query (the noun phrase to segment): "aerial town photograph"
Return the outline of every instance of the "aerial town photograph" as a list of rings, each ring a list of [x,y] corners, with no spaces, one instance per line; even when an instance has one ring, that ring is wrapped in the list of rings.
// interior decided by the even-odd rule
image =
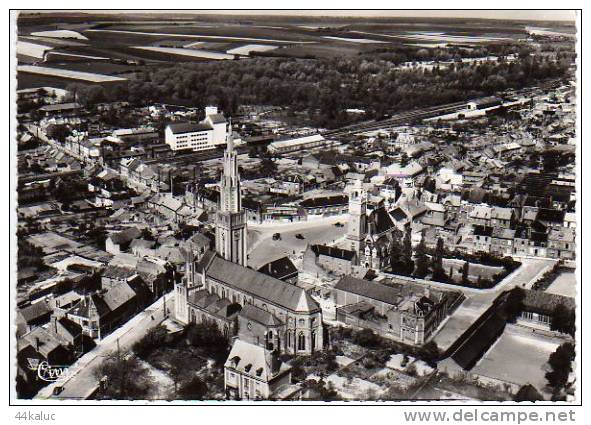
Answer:
[[[580,195],[577,191],[578,97],[577,11],[541,10],[507,16],[507,11],[432,13],[428,10],[382,11],[198,11],[23,10],[14,12],[14,140],[10,140],[15,192],[13,202],[14,259],[11,292],[12,384],[16,402],[122,401],[255,403],[362,402],[488,402],[569,404],[578,401],[580,261]]]

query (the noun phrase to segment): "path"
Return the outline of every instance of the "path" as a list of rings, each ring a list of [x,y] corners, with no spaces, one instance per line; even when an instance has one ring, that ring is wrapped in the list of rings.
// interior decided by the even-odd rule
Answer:
[[[464,301],[447,319],[433,339],[441,350],[447,349],[492,303],[495,298],[503,292],[511,289],[516,286],[530,288],[534,281],[538,279],[547,269],[555,264],[556,260],[543,258],[531,258],[515,258],[522,262],[521,266],[493,288],[480,290],[474,289],[462,288],[455,286],[455,289],[461,289],[464,293],[466,297]],[[444,285],[448,287],[455,285]]]

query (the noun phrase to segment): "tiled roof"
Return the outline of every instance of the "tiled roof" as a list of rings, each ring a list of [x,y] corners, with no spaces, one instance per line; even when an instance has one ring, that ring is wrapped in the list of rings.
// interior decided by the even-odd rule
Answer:
[[[214,114],[208,115],[208,117],[211,121],[214,124],[218,124],[227,122],[226,121],[226,119],[223,114],[217,113],[218,114]]]
[[[283,324],[280,320],[270,313],[251,304],[246,304],[242,309],[239,316],[246,318],[247,320],[254,321],[269,327],[280,326]]]
[[[385,208],[381,207],[374,210],[369,214],[368,219],[368,227],[373,234],[381,234],[388,231],[394,227],[393,221],[389,214]]]
[[[47,303],[43,301],[41,301],[28,306],[23,308],[19,310],[19,312],[25,321],[28,323],[37,319],[41,318],[42,316],[51,314],[51,309]]]
[[[216,255],[206,269],[206,276],[224,283],[239,290],[250,294],[258,298],[275,304],[293,311],[302,312],[307,312],[318,311],[321,307],[301,288],[266,275],[257,271],[247,268],[221,258]]]
[[[525,297],[522,302],[523,310],[533,312],[544,314],[552,314],[556,307],[561,304],[570,309],[575,309],[575,302],[574,298],[559,295],[537,290],[525,290]]]
[[[297,276],[298,271],[292,261],[287,257],[283,257],[276,260],[269,262],[258,269],[259,273],[260,272],[278,279],[283,279],[291,277],[295,274]]]
[[[348,197],[345,195],[337,195],[334,196],[310,198],[302,201],[300,205],[305,208],[316,208],[320,207],[341,206],[348,204]]]
[[[212,130],[211,126],[205,123],[197,123],[186,122],[182,123],[172,123],[167,126],[171,129],[173,134],[180,134]]]
[[[405,299],[398,290],[394,288],[374,282],[367,281],[362,279],[358,279],[351,276],[343,276],[335,286],[334,289],[340,290],[356,294],[392,305],[397,305]]]
[[[323,245],[313,245],[309,248],[317,255],[315,256],[323,255],[331,257],[336,258],[342,259],[350,261],[356,256],[354,251],[347,250],[335,247]]]
[[[278,358],[274,358],[272,353],[267,352],[263,347],[256,345],[237,339],[234,343],[224,366],[235,370],[250,377],[267,382],[271,380],[275,377],[288,371],[291,367],[286,364],[281,362]]]

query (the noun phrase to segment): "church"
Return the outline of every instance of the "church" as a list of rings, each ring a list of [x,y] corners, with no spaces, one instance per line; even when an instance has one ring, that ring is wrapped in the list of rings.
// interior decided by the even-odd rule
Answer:
[[[237,158],[230,131],[223,159],[223,170],[220,185],[220,198],[215,220],[215,252],[209,251],[197,259],[191,258],[187,261],[185,278],[175,285],[175,319],[183,324],[209,322],[215,322],[227,337],[237,336],[239,340],[262,347],[266,350],[290,354],[309,354],[323,349],[324,345],[321,307],[304,289],[247,267],[247,219],[242,204]]]
[[[361,181],[357,180],[350,189],[349,198],[349,222],[346,236],[349,249],[357,254],[357,260],[359,266],[376,270],[381,270],[390,264],[390,249],[394,233],[396,229],[395,223],[384,205],[378,205],[368,213],[368,195]]]

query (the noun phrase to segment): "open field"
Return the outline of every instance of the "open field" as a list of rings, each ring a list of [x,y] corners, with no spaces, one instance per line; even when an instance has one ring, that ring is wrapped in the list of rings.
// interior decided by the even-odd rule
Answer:
[[[48,76],[59,77],[72,80],[83,81],[93,83],[99,83],[120,81],[124,81],[125,78],[118,77],[85,72],[46,67],[25,65],[21,65],[16,68],[19,73],[27,73]]]
[[[40,59],[43,58],[44,54],[52,49],[52,47],[47,45],[29,42],[27,41],[22,41],[18,40],[16,47],[17,54],[23,55]]]
[[[246,37],[227,35],[223,35],[193,34],[189,32],[177,33],[146,32],[119,30],[102,30],[89,30],[85,33],[94,32],[107,33],[123,35],[158,37],[176,37],[200,39],[214,39],[236,41],[248,41],[263,42],[283,44],[284,43],[297,43],[306,42],[308,41],[292,40],[286,39],[260,38]]]
[[[77,32],[69,30],[50,30],[48,31],[43,31],[35,32],[31,33],[32,36],[43,37],[59,38],[68,39],[73,39],[86,40],[87,38]]]
[[[48,61],[52,68],[112,75],[122,73],[132,69],[109,69],[108,65],[90,69],[86,64],[95,65],[97,61],[109,62],[115,65],[156,65],[167,63],[210,61],[250,56],[265,56],[322,60],[326,58],[351,57],[396,49],[443,48],[447,45],[458,46],[485,46],[491,44],[511,42],[526,37],[531,30],[524,24],[508,24],[502,21],[405,19],[396,19],[376,21],[361,18],[357,21],[321,18],[314,20],[291,17],[251,17],[247,23],[230,17],[193,17],[189,16],[153,19],[142,16],[129,15],[125,20],[106,19],[99,14],[83,14],[58,20],[54,17],[19,16],[19,42],[17,48],[20,65]],[[40,78],[51,78],[54,86],[63,87],[72,81],[72,76],[67,73],[57,74],[52,71],[51,75],[36,73]],[[569,34],[574,30],[567,25],[557,26],[541,23],[534,31]],[[22,87],[39,86],[23,73],[25,81],[18,84]],[[95,78],[89,79],[76,76],[76,81],[96,83]]]
[[[226,53],[234,55],[234,54],[243,55],[248,55],[252,52],[264,52],[276,49],[277,46],[258,44],[248,44],[241,46],[237,47],[227,50]]]
[[[224,60],[231,60],[235,57],[231,54],[226,54],[195,49],[172,48],[164,47],[140,46],[134,46],[133,48],[141,50],[153,51],[158,53],[162,53],[186,57],[205,59]]]

